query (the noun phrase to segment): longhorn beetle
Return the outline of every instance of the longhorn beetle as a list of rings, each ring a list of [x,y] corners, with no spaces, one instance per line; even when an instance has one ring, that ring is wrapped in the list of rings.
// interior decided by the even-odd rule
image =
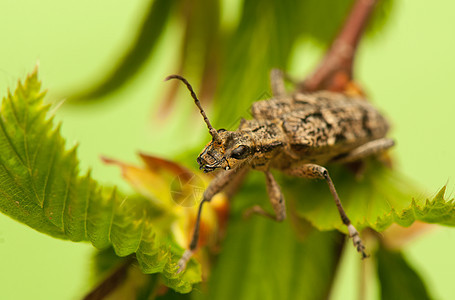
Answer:
[[[203,204],[210,201],[214,195],[228,188],[231,182],[235,182],[250,169],[259,170],[265,174],[268,195],[275,214],[270,214],[258,206],[254,206],[249,212],[260,214],[278,221],[283,221],[286,217],[285,201],[279,186],[269,169],[277,169],[287,174],[300,177],[325,180],[333,197],[343,223],[347,226],[354,245],[363,258],[367,257],[364,246],[355,227],[351,223],[345,212],[328,171],[323,165],[327,163],[346,163],[358,161],[366,157],[378,154],[394,145],[394,140],[385,137],[389,127],[387,121],[374,107],[361,97],[351,97],[344,94],[325,91],[310,93],[296,93],[287,95],[285,90],[283,76],[280,70],[271,70],[271,84],[274,98],[255,102],[251,108],[253,120],[242,120],[237,131],[217,130],[213,128],[189,82],[179,75],[168,76],[165,80],[178,79],[186,85],[202,115],[212,137],[212,141],[205,147],[196,160],[203,172],[211,172],[217,169],[223,169],[212,181],[204,193],[200,203],[196,222],[190,246],[184,253],[179,261],[179,272],[185,269],[187,263],[197,246],[201,213]]]

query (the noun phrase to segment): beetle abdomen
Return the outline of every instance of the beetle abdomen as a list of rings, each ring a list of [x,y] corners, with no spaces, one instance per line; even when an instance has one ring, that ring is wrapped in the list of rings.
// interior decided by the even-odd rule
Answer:
[[[254,104],[252,110],[254,117],[258,120],[273,120],[280,123],[283,131],[288,138],[291,148],[300,155],[322,155],[326,154],[333,157],[357,147],[369,141],[384,137],[389,127],[387,122],[377,110],[362,98],[352,98],[341,94],[324,91],[310,94],[297,94],[292,97],[261,101]]]

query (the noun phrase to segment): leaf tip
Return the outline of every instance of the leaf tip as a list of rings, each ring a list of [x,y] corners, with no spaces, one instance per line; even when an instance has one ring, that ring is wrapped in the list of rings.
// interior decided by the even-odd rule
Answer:
[[[444,197],[447,185],[444,185],[438,192],[436,196],[434,197],[434,201],[437,202],[445,202]]]
[[[39,63],[39,61],[38,60],[32,72],[27,75],[25,82],[26,84],[24,85],[27,85],[27,82],[38,82]]]

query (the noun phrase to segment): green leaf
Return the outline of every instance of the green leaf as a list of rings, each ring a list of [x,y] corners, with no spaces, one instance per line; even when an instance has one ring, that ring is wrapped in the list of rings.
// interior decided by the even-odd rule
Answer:
[[[135,76],[153,53],[170,16],[172,9],[175,6],[176,0],[149,0],[150,4],[147,13],[134,41],[125,51],[122,58],[120,58],[114,67],[101,82],[85,91],[70,97],[73,100],[82,100],[100,98],[119,89]]]
[[[356,178],[355,174],[343,166],[333,165],[327,166],[341,200],[349,218],[358,229],[370,227],[378,231],[383,231],[394,222],[402,226],[409,226],[416,220],[450,226],[455,226],[455,214],[453,200],[447,202],[443,197],[445,188],[441,189],[437,196],[431,201],[413,197],[416,195],[421,194],[419,190],[403,178],[403,176],[395,171],[388,168],[374,159],[365,161],[365,171],[362,178]],[[346,233],[346,228],[342,223],[332,197],[324,180],[311,180],[296,178],[284,178],[284,191],[287,199],[296,205],[297,214],[309,220],[313,226],[321,230],[328,230],[337,229]]]
[[[9,216],[41,232],[58,238],[76,241],[90,241],[98,250],[112,246],[118,256],[125,256],[135,253],[142,270],[146,273],[161,273],[166,284],[180,292],[189,292],[193,283],[201,281],[200,267],[192,260],[185,273],[177,275],[177,260],[184,251],[173,240],[168,227],[163,226],[171,217],[156,209],[149,200],[142,197],[122,197],[114,190],[101,187],[89,175],[79,176],[76,148],[65,150],[65,143],[59,132],[59,127],[55,128],[51,118],[46,117],[49,106],[43,105],[43,94],[36,72],[28,76],[24,84],[19,83],[15,93],[3,98],[0,115],[0,211]]]
[[[188,5],[182,1],[172,0],[151,1],[143,22],[137,30],[135,41],[125,49],[124,53],[114,66],[98,84],[70,97],[76,100],[99,99],[122,87],[137,75],[156,47],[167,23],[171,19],[176,19],[185,27],[177,71],[189,78],[201,78],[200,87],[202,101],[213,96],[213,91],[220,85],[216,98],[223,104],[217,116],[225,121],[232,122],[224,119],[223,115],[231,116],[234,111],[233,101],[241,104],[235,112],[240,117],[239,113],[244,113],[249,104],[242,102],[258,100],[267,91],[266,79],[271,68],[285,69],[289,62],[290,52],[300,38],[309,38],[326,47],[330,44],[341,26],[354,2],[353,0],[332,1],[328,0],[306,0],[302,1],[290,0],[276,1],[266,0],[262,1],[246,0],[242,1],[239,21],[231,26],[233,30],[227,30],[220,25],[220,1],[197,0]],[[387,19],[394,0],[383,0],[378,3],[367,31],[379,32]],[[171,92],[167,99],[166,107],[175,100],[175,92]]]
[[[268,84],[269,73],[272,68],[279,68],[285,70],[293,46],[299,35],[299,26],[295,26],[302,20],[299,14],[300,3],[294,0],[276,1],[268,0],[264,1],[244,0],[241,18],[235,31],[227,38],[225,50],[220,65],[220,86],[215,96],[217,107],[215,124],[222,128],[231,129],[236,128],[241,117],[246,117],[250,116],[249,107],[253,102],[271,97],[270,90]]]
[[[291,219],[281,223],[259,216],[252,216],[246,221],[242,216],[245,206],[249,206],[253,199],[262,199],[267,202],[265,188],[258,188],[257,179],[248,180],[241,193],[234,200],[228,231],[216,264],[213,269],[207,285],[200,288],[208,288],[207,293],[194,298],[209,299],[316,299],[322,299],[327,298],[333,280],[340,256],[341,248],[344,244],[344,236],[336,231],[327,232],[311,231],[304,237],[300,237]]]
[[[155,298],[157,300],[188,300],[193,299],[196,292],[195,292],[188,294],[181,294],[177,293],[172,290],[168,290],[164,295],[160,295]]]
[[[377,253],[377,270],[381,287],[381,299],[431,299],[423,281],[417,273],[405,260],[401,252],[397,252],[386,250],[385,248],[381,247]]]
[[[108,271],[106,270],[101,278],[93,289],[85,295],[84,299],[150,299],[159,287],[159,274],[145,274],[141,272],[141,270],[134,265],[133,257],[127,257],[129,258],[122,259],[121,262],[111,266]],[[110,249],[111,253],[102,252],[97,258],[103,260],[103,264],[107,262],[103,256],[107,255],[110,256],[115,256],[111,248]]]
[[[378,230],[383,230],[393,223],[396,223],[402,226],[407,227],[411,225],[414,221],[419,220],[428,223],[435,223],[450,226],[455,226],[455,204],[453,200],[445,200],[444,195],[447,187],[444,186],[432,200],[426,200],[425,202],[412,200],[411,204],[405,209],[398,212],[394,209],[388,214],[383,217],[379,217],[375,225]]]
[[[331,286],[338,260],[338,254],[344,238],[335,232],[313,232],[304,240],[300,241],[288,221],[278,224],[263,218],[258,217],[247,222],[241,221],[231,226],[217,265],[209,282],[209,290],[207,299],[321,299],[326,297]]]

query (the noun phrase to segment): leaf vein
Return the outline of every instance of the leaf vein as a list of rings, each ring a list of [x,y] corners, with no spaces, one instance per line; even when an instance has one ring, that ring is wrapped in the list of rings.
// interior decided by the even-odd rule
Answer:
[[[135,253],[139,251],[140,246],[142,242],[143,234],[145,229],[145,225],[147,217],[147,211],[144,207],[143,210],[143,215],[142,219],[141,230],[140,234],[139,241],[136,248],[134,252],[136,252]]]
[[[14,146],[14,144],[7,132],[5,128],[5,126],[4,121],[2,117],[0,117],[0,126],[6,139],[7,140],[10,147],[16,155],[23,166],[27,167],[22,158],[17,150]]]
[[[71,221],[72,216],[68,214],[65,214],[66,206],[67,208],[67,203],[69,200],[70,188],[74,172],[74,171],[73,167],[66,182],[65,195],[63,200],[62,211],[61,213],[62,217],[62,223],[63,225],[62,230],[65,235],[67,234],[67,228],[66,223],[64,220],[66,215],[68,221]]]
[[[16,108],[12,99],[12,98],[9,97],[7,98],[11,107],[11,109],[18,125],[19,127],[23,129],[21,125],[23,125],[20,121],[18,117]]]
[[[111,201],[113,201],[112,207],[111,214],[108,231],[108,238],[111,243],[112,243],[111,232],[114,218],[115,214],[116,207],[115,206],[116,203],[115,202],[116,191],[115,190],[112,192]]]
[[[49,197],[46,197],[47,194],[48,196],[49,191],[49,189],[48,191],[50,185],[49,182],[53,183],[52,182],[52,180],[51,173],[53,169],[55,164],[55,160],[57,155],[57,148],[55,144],[52,148],[51,157],[50,163],[48,169],[47,167],[46,177],[45,175],[43,194],[42,207],[46,207],[45,206],[46,199],[47,201]]]
[[[89,208],[92,191],[91,186],[91,182],[89,176],[89,174],[87,174],[87,181],[88,179],[87,188],[86,202],[84,214],[84,231],[85,235],[88,239],[89,236],[88,231],[88,208]]]

